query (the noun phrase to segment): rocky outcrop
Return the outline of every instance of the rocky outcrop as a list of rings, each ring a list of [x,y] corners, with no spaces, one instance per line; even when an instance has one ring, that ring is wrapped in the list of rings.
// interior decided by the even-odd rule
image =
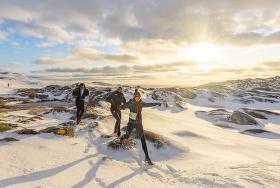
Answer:
[[[242,125],[256,125],[258,124],[256,120],[254,118],[247,114],[239,111],[234,111],[230,117],[230,121],[237,124]]]
[[[207,112],[203,111],[197,111],[196,114],[197,117],[204,119],[212,123],[214,124],[212,125],[218,126],[223,128],[238,129],[245,129],[242,127],[249,126],[253,126],[253,127],[257,126],[261,127],[255,119],[255,118],[245,113],[246,112],[238,111],[230,112],[223,109],[218,109]]]

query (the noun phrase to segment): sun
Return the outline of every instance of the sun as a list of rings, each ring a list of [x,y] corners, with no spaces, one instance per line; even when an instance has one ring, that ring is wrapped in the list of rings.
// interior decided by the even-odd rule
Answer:
[[[200,62],[205,62],[205,63],[209,62],[213,62],[219,60],[220,53],[219,52],[219,48],[217,45],[207,42],[198,42],[200,43],[195,43],[190,46],[191,47],[184,48],[183,53],[183,55],[185,59]]]

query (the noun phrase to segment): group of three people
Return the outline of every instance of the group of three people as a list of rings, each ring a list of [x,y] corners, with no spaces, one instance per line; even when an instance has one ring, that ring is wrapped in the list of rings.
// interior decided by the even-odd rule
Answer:
[[[138,136],[141,140],[142,147],[145,154],[145,160],[148,164],[152,165],[153,164],[149,156],[145,136],[142,121],[142,108],[145,107],[159,106],[162,103],[147,103],[142,100],[141,95],[137,88],[135,90],[133,99],[131,99],[127,102],[123,93],[123,87],[120,85],[118,85],[116,90],[109,94],[105,101],[110,102],[111,106],[110,110],[113,116],[116,120],[114,131],[113,135],[117,137],[121,136],[120,126],[121,124],[121,120],[122,116],[121,111],[128,108],[130,110],[129,114],[129,118],[126,131],[126,134],[121,137],[121,139],[125,139],[129,138],[134,128],[136,129]],[[77,124],[79,124],[81,120],[82,115],[84,111],[84,101],[85,97],[89,95],[89,91],[84,84],[80,84],[79,86],[74,89],[73,94],[76,98],[77,116]]]

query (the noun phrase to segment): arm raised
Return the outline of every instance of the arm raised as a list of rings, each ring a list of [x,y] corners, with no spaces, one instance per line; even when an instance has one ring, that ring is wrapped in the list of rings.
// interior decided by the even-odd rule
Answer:
[[[161,106],[161,103],[150,103],[142,102],[142,107],[150,107],[157,106]]]

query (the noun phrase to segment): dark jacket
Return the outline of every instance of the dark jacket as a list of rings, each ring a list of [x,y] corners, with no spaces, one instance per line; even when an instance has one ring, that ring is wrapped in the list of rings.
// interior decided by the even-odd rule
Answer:
[[[73,95],[76,99],[77,100],[84,100],[86,96],[87,97],[89,94],[89,90],[86,88],[84,88],[84,91],[82,95],[81,94],[81,88],[80,87],[76,87],[73,91],[72,95],[73,93]]]
[[[112,92],[107,98],[106,101],[111,103],[111,109],[114,110],[119,110],[121,105],[126,103],[126,98],[125,100],[124,94],[117,91]]]
[[[137,102],[133,99],[132,98],[129,102],[121,106],[121,109],[125,109],[127,108],[132,112],[137,114],[136,119],[136,121],[131,119],[129,119],[130,123],[142,123],[142,108],[144,107],[148,107],[159,106],[162,104],[160,103],[146,103],[141,100],[140,102]]]

